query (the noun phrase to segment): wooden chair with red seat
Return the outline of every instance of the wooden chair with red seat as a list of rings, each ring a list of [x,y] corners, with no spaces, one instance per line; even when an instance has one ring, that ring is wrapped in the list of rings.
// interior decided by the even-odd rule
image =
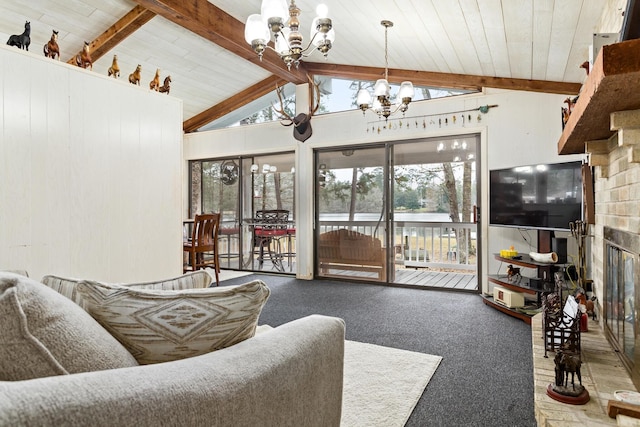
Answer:
[[[220,222],[220,214],[216,213],[206,214],[196,215],[194,221],[191,238],[183,243],[183,251],[188,253],[187,263],[183,264],[183,273],[209,267],[213,268],[215,272],[216,285],[219,285],[219,273],[220,269],[219,264],[218,237]]]

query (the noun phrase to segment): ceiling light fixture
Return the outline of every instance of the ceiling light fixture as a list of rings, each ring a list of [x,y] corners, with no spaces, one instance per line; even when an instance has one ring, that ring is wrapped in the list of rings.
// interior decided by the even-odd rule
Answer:
[[[316,9],[317,16],[313,20],[311,27],[309,44],[303,49],[303,37],[299,30],[300,23],[298,18],[300,10],[292,0],[287,8],[287,0],[262,0],[261,13],[250,15],[247,19],[245,27],[245,40],[250,44],[261,60],[265,50],[268,48],[276,52],[290,69],[292,64],[298,67],[300,60],[314,52],[307,53],[313,46],[326,57],[335,39],[335,32],[332,26],[332,21],[328,16],[328,9],[326,5],[320,3]],[[271,39],[271,33],[274,37],[274,47],[268,45]]]
[[[380,24],[385,27],[385,74],[384,79],[377,80],[374,86],[374,91],[373,98],[367,89],[360,89],[357,95],[357,104],[364,114],[366,110],[370,109],[387,120],[389,116],[399,111],[405,113],[414,95],[414,91],[413,84],[409,81],[402,82],[396,98],[402,100],[397,103],[392,112],[392,104],[390,94],[390,86],[388,80],[388,43],[387,36],[388,28],[393,27],[393,22],[384,19]]]

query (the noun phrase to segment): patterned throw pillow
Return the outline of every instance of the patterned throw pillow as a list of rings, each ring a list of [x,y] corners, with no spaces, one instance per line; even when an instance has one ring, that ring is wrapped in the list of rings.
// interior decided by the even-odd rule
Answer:
[[[0,273],[0,381],[15,381],[49,376],[135,366],[139,365],[128,351],[87,313],[71,301],[35,280],[12,273]]]
[[[81,296],[85,309],[130,351],[140,364],[158,363],[195,356],[227,347],[254,336],[259,315],[270,293],[269,288],[261,281],[257,280],[242,285],[201,289],[191,289],[176,291],[138,289],[89,281],[79,283],[77,291]]]
[[[189,272],[178,277],[160,281],[137,283],[122,283],[120,285],[138,289],[172,290],[177,290],[199,288],[205,288],[211,285],[212,281],[212,276],[204,270],[197,270],[199,271]],[[82,281],[81,279],[65,278],[53,275],[47,275],[42,278],[42,283],[50,287],[78,304],[82,306],[77,290],[78,284]]]

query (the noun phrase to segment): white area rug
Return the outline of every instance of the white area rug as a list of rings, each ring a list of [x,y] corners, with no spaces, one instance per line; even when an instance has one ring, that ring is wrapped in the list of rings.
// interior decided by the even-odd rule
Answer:
[[[404,426],[428,383],[442,360],[441,356],[432,355],[353,341],[345,340],[345,351],[342,418],[340,427],[400,427]],[[256,333],[266,332],[271,326],[262,325],[257,328]]]
[[[383,427],[404,426],[406,422],[443,357],[346,340],[345,346],[345,356],[343,402],[341,427],[363,426],[372,427]]]

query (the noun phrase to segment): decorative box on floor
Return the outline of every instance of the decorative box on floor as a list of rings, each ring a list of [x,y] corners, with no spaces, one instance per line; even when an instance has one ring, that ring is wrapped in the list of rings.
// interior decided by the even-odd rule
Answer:
[[[509,308],[524,307],[524,298],[523,294],[518,292],[495,285],[493,292],[493,297],[495,302],[502,304]]]

